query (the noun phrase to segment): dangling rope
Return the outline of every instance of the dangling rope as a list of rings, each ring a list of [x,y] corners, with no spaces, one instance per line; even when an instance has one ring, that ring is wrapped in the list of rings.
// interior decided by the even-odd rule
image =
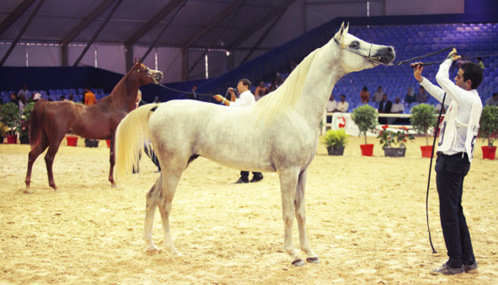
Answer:
[[[435,128],[434,136],[431,154],[429,170],[428,175],[428,179],[426,195],[426,217],[427,227],[430,245],[433,253],[437,253],[433,245],[430,228],[428,208],[429,196],[431,177],[431,173],[434,155],[435,145],[438,134],[438,130],[439,129]],[[441,102],[441,108],[437,120],[437,125],[438,127],[440,122],[444,107],[444,104],[446,96],[446,91]],[[411,59],[414,60],[418,59],[438,53],[448,49],[448,48],[437,51],[436,53],[431,53],[431,54]],[[454,71],[455,64],[453,64],[450,73],[450,74]],[[417,64],[420,66],[429,65],[427,64]],[[405,63],[405,61],[399,64]]]

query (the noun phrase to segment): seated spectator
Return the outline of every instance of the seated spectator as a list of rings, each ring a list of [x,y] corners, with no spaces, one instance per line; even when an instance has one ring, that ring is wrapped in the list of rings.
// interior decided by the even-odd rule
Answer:
[[[395,100],[395,104],[393,104],[391,109],[391,113],[397,113],[401,114],[403,113],[405,109],[403,103],[400,102],[400,98],[398,97],[396,97]]]
[[[329,113],[335,112],[337,108],[337,102],[334,97],[333,94],[331,94],[327,103],[326,108],[326,112]],[[332,122],[332,118],[331,116],[327,116],[326,118],[327,123],[331,123]]]
[[[382,98],[385,93],[383,91],[381,86],[378,86],[378,88],[376,92],[375,91],[372,97],[372,102],[380,103],[382,100]]]
[[[494,93],[493,93],[492,97],[488,98],[485,103],[486,106],[498,106],[498,93],[496,92]]]
[[[264,81],[260,81],[259,85],[256,88],[254,93],[255,95],[255,100],[257,101],[263,96],[267,94],[268,88],[266,87],[266,83]]]
[[[483,70],[485,69],[485,67],[482,60],[482,57],[477,57],[477,63],[479,67]]]
[[[23,85],[23,87],[20,91],[19,89],[17,96],[18,100],[18,104],[20,112],[21,113],[23,112],[24,106],[28,104],[28,100],[30,93],[28,89],[27,90],[27,85]]]
[[[37,92],[33,94],[33,102],[37,102],[41,97],[41,94],[38,92]]]
[[[381,113],[391,113],[392,105],[392,103],[388,98],[387,94],[384,94],[380,103],[379,104],[378,112]],[[387,118],[379,118],[379,123],[382,124],[387,124]]]
[[[346,96],[343,94],[341,94],[340,98],[341,98],[337,105],[336,111],[339,112],[343,113],[347,113],[349,108],[349,104],[345,99]]]
[[[426,103],[429,97],[429,95],[428,93],[423,86],[419,86],[419,93],[417,95],[417,102],[420,103]]]
[[[395,103],[392,105],[391,112],[392,113],[402,114],[404,112],[405,108],[403,102],[402,104],[399,97],[396,97],[395,99]],[[387,120],[389,124],[392,124],[396,122],[400,118],[390,118]]]
[[[14,103],[17,106],[19,106],[19,101],[17,96],[15,92],[12,92],[10,95],[10,102]]]
[[[92,105],[97,103],[97,99],[96,99],[95,95],[90,89],[86,88],[83,93],[84,103],[86,105]]]
[[[327,103],[326,109],[328,113],[335,112],[337,107],[337,101],[335,99],[333,94],[331,94]]]
[[[408,91],[406,95],[405,96],[404,102],[407,103],[408,106],[410,106],[410,104],[417,101],[417,97],[413,88],[414,87],[408,87]]]
[[[368,91],[367,87],[365,85],[360,92],[360,100],[362,104],[367,104],[369,102],[370,94]]]

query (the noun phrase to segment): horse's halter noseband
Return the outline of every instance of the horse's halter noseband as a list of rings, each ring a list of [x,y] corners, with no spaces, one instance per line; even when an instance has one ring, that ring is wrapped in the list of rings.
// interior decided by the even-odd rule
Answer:
[[[380,61],[381,57],[372,57],[371,54],[371,50],[373,46],[373,44],[370,44],[368,55],[365,55],[356,50],[352,49],[349,47],[342,44],[334,37],[334,40],[341,48],[357,54],[365,58],[370,61],[374,60],[375,61]]]

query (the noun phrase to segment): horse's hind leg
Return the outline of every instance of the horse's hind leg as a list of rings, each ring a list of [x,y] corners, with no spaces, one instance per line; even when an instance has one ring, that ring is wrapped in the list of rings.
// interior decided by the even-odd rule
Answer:
[[[159,210],[161,215],[162,223],[164,234],[164,240],[165,248],[171,255],[176,256],[181,255],[176,249],[172,241],[170,227],[169,222],[169,218],[172,208],[171,204],[182,172],[182,170],[174,169],[175,170],[167,169],[163,168],[161,172],[162,182],[162,191],[158,202]],[[176,163],[169,162],[174,165]]]
[[[58,151],[60,144],[62,140],[63,136],[59,138],[56,137],[54,140],[50,142],[48,150],[45,156],[45,159],[48,177],[49,185],[51,187],[55,190],[57,190],[57,188],[54,180],[53,171],[53,164],[55,157],[55,156]]]
[[[27,172],[26,176],[25,181],[26,186],[25,193],[31,193],[29,189],[31,181],[32,169],[34,163],[40,154],[43,153],[48,146],[48,142],[46,136],[43,134],[38,143],[29,153],[28,158],[28,163]]]
[[[305,264],[304,262],[295,252],[292,240],[292,230],[294,215],[294,197],[295,195],[298,177],[298,170],[286,170],[280,173],[280,185],[281,189],[282,209],[282,215],[285,227],[284,248],[285,252],[289,254],[293,258],[292,264],[296,266],[301,266]]]
[[[311,263],[319,263],[319,260],[317,256],[311,249],[308,242],[306,231],[306,226],[305,197],[305,187],[307,176],[307,168],[300,173],[296,189],[295,202],[295,215],[297,220],[299,232],[300,244],[301,249],[307,256],[307,261]]]
[[[157,207],[158,199],[161,194],[161,186],[162,176],[160,176],[147,194],[146,197],[146,214],[144,227],[144,231],[143,240],[147,243],[147,247],[146,252],[149,254],[155,254],[159,252],[159,249],[155,245],[152,238],[153,230],[153,223],[154,219],[155,211]]]

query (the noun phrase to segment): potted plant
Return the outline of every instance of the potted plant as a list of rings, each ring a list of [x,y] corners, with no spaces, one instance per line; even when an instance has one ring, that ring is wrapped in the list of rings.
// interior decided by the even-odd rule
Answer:
[[[3,105],[0,113],[0,120],[4,125],[8,127],[7,135],[7,139],[8,143],[17,143],[17,136],[15,132],[20,122],[19,109],[15,103],[10,102]]]
[[[363,156],[373,156],[373,150],[374,144],[367,144],[367,130],[374,130],[378,124],[378,115],[376,109],[368,105],[357,107],[357,108],[353,110],[352,119],[358,127],[359,131],[359,136],[364,135],[365,140],[365,144],[360,146]]]
[[[344,129],[339,129],[335,130],[328,130],[323,138],[323,142],[326,146],[327,147],[328,155],[334,155],[338,156],[343,155],[345,146],[348,142],[349,138],[348,134],[346,133]]]
[[[9,130],[9,127],[8,127],[1,122],[0,123],[0,143],[3,143],[3,141]]]
[[[483,109],[480,120],[479,137],[480,137],[487,141],[487,146],[482,146],[483,159],[495,159],[496,150],[496,146],[493,145],[495,139],[498,132],[498,107],[494,106],[485,106]]]
[[[432,157],[432,147],[429,143],[429,139],[428,132],[430,128],[434,128],[436,126],[437,120],[434,114],[436,110],[434,106],[427,104],[419,104],[421,105],[414,106],[411,110],[411,114],[410,121],[413,128],[417,133],[421,133],[425,135],[426,141],[426,145],[421,147],[422,157]]]
[[[32,109],[34,108],[35,102],[30,102],[24,107],[22,116],[20,118],[20,122],[17,127],[17,130],[19,134],[19,139],[21,144],[29,144],[29,123]]]
[[[396,132],[390,130],[388,125],[382,126],[382,130],[379,134],[377,138],[380,138],[380,142],[384,151],[386,157],[404,157],[406,153],[406,144],[408,140],[412,140],[414,139],[413,135],[409,134],[408,130],[405,126],[399,127]]]

